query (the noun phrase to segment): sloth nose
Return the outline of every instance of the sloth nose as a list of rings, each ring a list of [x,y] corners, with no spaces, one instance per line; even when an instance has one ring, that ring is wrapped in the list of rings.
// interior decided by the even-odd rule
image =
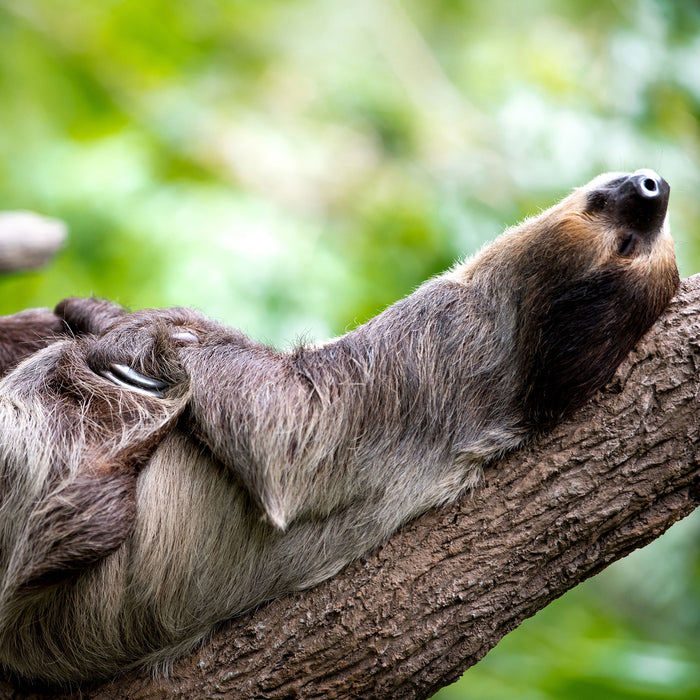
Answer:
[[[625,177],[614,180],[611,184],[611,188],[607,190],[609,199],[608,210],[615,218],[617,224],[621,227],[630,228],[640,234],[651,234],[659,231],[665,219],[670,190],[669,184],[654,171],[649,169],[641,169]]]
[[[633,173],[630,179],[637,194],[645,199],[651,199],[658,198],[661,194],[661,187],[663,180],[656,172],[650,169],[640,169]]]

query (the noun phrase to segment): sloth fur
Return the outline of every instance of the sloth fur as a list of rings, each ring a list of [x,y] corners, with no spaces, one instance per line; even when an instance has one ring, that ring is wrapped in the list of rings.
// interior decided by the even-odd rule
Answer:
[[[407,521],[429,508],[451,501],[477,482],[484,466],[569,414],[601,387],[670,301],[679,284],[672,243],[665,221],[669,186],[652,171],[600,176],[542,214],[508,230],[491,245],[348,334],[320,345],[278,352],[186,309],[127,311],[95,299],[66,299],[54,312],[31,311],[0,319],[0,504],[0,665],[18,677],[60,683],[106,677],[139,665],[165,664],[201,641],[220,622],[269,599],[319,583],[376,546]],[[113,374],[123,364],[135,369],[142,381]],[[156,378],[160,391],[148,391],[147,378]]]

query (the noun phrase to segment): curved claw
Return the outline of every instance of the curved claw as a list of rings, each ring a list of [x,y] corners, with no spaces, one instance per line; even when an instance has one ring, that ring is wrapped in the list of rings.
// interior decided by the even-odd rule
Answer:
[[[161,380],[144,375],[125,365],[116,363],[111,363],[110,369],[101,371],[100,375],[117,385],[146,395],[158,398],[162,398],[169,385]]]
[[[199,339],[197,335],[191,331],[187,330],[181,330],[173,333],[171,337],[175,340],[188,344],[192,344],[199,343]]]

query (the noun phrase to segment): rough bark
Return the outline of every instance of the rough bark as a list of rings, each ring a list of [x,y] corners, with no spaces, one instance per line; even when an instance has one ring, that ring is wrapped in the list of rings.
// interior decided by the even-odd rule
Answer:
[[[203,697],[262,698],[425,698],[453,680],[484,656],[503,636],[558,596],[634,549],[648,543],[697,506],[700,496],[698,421],[700,346],[700,275],[685,281],[671,308],[618,371],[612,383],[570,421],[527,448],[486,469],[483,486],[451,507],[429,512],[400,531],[378,551],[350,565],[343,573],[314,589],[278,600],[228,623],[203,648],[176,662],[168,678],[153,678],[146,672],[132,673],[108,683],[81,689],[83,698],[194,698]],[[47,697],[1,684],[0,699]]]
[[[64,243],[66,236],[66,227],[61,221],[44,217],[30,212],[19,211],[0,212],[0,273],[4,273],[40,267],[46,263]]]

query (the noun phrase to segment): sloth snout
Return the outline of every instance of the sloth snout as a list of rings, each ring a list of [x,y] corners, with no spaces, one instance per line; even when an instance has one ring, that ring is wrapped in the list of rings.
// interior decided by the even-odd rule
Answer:
[[[648,169],[641,169],[625,177],[616,180],[611,183],[607,198],[610,213],[617,226],[634,231],[645,239],[658,233],[662,227],[666,214],[671,186],[655,171]]]

